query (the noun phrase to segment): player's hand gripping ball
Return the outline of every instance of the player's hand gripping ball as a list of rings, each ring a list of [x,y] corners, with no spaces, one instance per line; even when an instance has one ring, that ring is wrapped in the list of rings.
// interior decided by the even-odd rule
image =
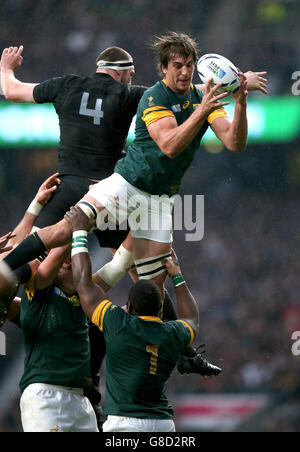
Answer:
[[[197,65],[198,74],[202,82],[206,84],[209,79],[213,77],[213,84],[216,85],[222,82],[223,86],[219,88],[217,92],[220,94],[226,91],[230,94],[234,93],[239,89],[240,83],[239,71],[231,61],[224,57],[220,55],[216,54],[207,54],[199,58]]]

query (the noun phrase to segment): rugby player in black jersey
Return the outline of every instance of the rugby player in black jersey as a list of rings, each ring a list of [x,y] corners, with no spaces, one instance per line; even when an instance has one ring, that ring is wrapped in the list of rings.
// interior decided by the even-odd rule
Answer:
[[[129,129],[140,99],[146,87],[130,85],[134,72],[134,64],[131,55],[120,47],[110,47],[100,53],[96,61],[97,67],[96,73],[90,76],[67,75],[50,79],[41,83],[23,83],[15,77],[14,70],[22,64],[23,46],[4,49],[1,60],[1,85],[6,98],[12,102],[53,103],[59,118],[60,138],[57,169],[61,183],[49,202],[40,213],[35,226],[41,228],[48,226],[62,219],[65,213],[87,193],[90,185],[111,175],[117,161],[122,157]],[[125,240],[129,229],[112,231],[108,229],[103,231],[95,230],[100,246],[119,251],[111,264],[107,264],[104,271],[97,274],[97,283],[101,282],[104,290],[112,286],[133,264],[132,255]],[[99,381],[99,369],[105,353],[105,343],[102,335],[91,323],[90,334],[92,355],[91,359],[94,389],[90,395],[91,402],[96,409],[101,397],[98,391]]]

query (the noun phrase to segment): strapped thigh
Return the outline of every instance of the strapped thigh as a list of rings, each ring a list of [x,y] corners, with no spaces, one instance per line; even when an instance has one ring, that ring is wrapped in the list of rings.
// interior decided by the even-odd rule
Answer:
[[[143,279],[150,280],[162,273],[166,271],[166,267],[162,262],[165,258],[169,258],[171,256],[171,252],[168,253],[141,259],[135,259],[135,266],[139,276],[139,279]]]

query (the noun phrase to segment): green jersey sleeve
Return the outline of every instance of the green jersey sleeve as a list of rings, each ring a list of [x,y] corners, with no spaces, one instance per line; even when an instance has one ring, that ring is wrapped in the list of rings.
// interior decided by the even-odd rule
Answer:
[[[112,303],[108,300],[103,300],[98,306],[95,310],[92,317],[92,322],[99,327],[100,330],[104,332],[106,339],[115,336],[119,331],[127,322],[129,315],[121,307],[116,305]]]
[[[139,107],[138,114],[145,123],[147,127],[154,122],[165,117],[175,117],[175,116],[170,107],[168,98],[165,94],[165,92],[161,90],[159,86],[156,85],[155,87],[146,91],[143,96],[140,103]]]

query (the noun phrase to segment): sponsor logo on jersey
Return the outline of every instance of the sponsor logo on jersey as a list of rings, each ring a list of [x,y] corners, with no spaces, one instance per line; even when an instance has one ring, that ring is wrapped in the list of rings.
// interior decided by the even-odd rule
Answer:
[[[111,194],[106,194],[105,196],[112,199],[112,200],[116,201],[120,198],[118,196],[114,196]]]
[[[80,305],[80,300],[78,296],[76,295],[71,296],[73,297],[69,297],[69,301],[71,302],[74,307],[79,307]]]
[[[154,100],[154,99],[151,95],[148,99],[148,106],[150,107],[155,105]]]
[[[180,104],[176,104],[178,105],[172,105],[171,108],[172,112],[175,113],[181,112],[181,108]]]
[[[187,109],[190,104],[190,101],[186,101],[183,105],[182,107],[183,109]]]
[[[54,287],[54,293],[59,296],[65,299],[71,303],[74,307],[81,307],[80,300],[77,294],[75,294],[72,296],[67,296],[62,290],[57,287]]]

